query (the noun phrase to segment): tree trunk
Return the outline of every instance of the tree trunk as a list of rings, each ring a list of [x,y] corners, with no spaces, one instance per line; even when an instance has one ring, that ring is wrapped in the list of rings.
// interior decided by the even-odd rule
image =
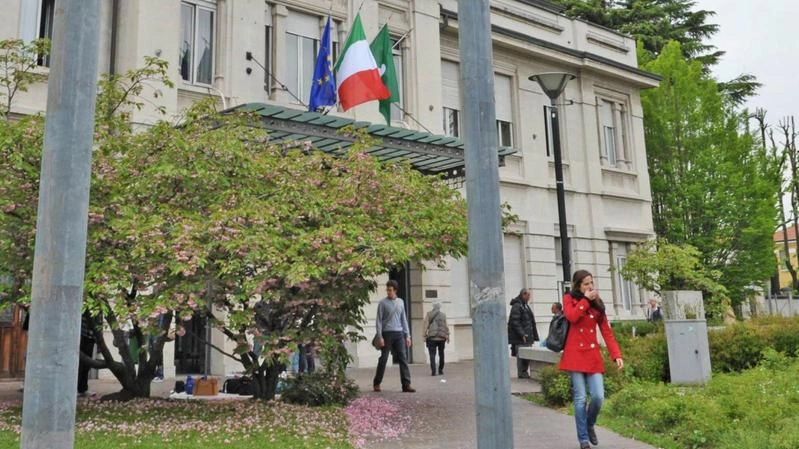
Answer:
[[[785,255],[785,259],[784,263],[786,267],[790,274],[792,281],[791,286],[792,290],[797,288],[797,273],[792,264],[790,260],[789,241],[787,223],[785,219],[785,214],[784,207],[780,201],[780,209],[782,218],[783,238],[783,243]]]
[[[285,370],[285,366],[278,362],[277,358],[273,357],[271,361],[272,363],[268,365],[264,363],[252,374],[256,384],[255,398],[269,401],[275,398],[280,373]]]
[[[155,375],[156,367],[163,364],[163,346],[166,340],[165,336],[171,322],[171,313],[162,324],[162,335],[158,337],[155,344],[150,348],[147,339],[142,334],[138,327],[134,327],[133,336],[138,339],[140,350],[135,360],[130,352],[129,339],[127,334],[116,326],[117,318],[108,312],[106,320],[113,330],[113,345],[117,348],[121,361],[116,361],[105,339],[100,325],[95,326],[94,336],[98,346],[98,351],[104,360],[93,360],[89,354],[81,354],[81,361],[96,369],[109,369],[123,388],[118,392],[103,396],[103,399],[118,400],[129,400],[135,398],[146,398],[150,396],[151,390],[151,383]]]

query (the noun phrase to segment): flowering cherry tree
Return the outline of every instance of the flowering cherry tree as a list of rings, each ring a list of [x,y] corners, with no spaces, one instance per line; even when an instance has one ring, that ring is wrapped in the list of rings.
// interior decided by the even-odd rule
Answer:
[[[158,86],[171,87],[163,60],[148,59],[146,67],[103,80],[98,101],[86,266],[85,306],[95,319],[95,334],[103,361],[82,354],[82,360],[97,368],[109,368],[122,384],[122,396],[147,396],[172,320],[179,335],[187,331],[184,322],[200,315],[236,344],[227,355],[239,361],[256,380],[258,398],[274,398],[278,376],[299,344],[315,345],[332,379],[342,379],[349,358],[342,342],[360,338],[360,325],[375,277],[407,262],[442,261],[444,256],[462,257],[466,250],[465,201],[439,179],[420,174],[407,163],[381,163],[365,152],[376,142],[352,129],[358,140],[344,156],[334,157],[302,143],[278,145],[269,142],[269,133],[248,113],[217,113],[210,102],[198,102],[175,123],[164,121],[134,133],[128,115],[132,109],[144,107],[143,96],[159,94]],[[14,122],[2,121],[0,136],[0,267],[14,280],[12,289],[7,284],[0,293],[22,303],[28,299],[43,125],[40,117]],[[111,328],[116,356],[103,336],[101,322]],[[139,352],[131,355],[127,335],[138,344]]]

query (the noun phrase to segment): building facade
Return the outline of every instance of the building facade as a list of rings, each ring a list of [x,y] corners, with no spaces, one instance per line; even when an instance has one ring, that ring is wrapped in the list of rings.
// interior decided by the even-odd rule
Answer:
[[[590,269],[614,319],[642,318],[646,295],[611,269],[624,265],[627,252],[638,242],[654,236],[640,92],[658,85],[658,77],[638,69],[634,39],[583,21],[566,18],[552,5],[542,0],[491,0],[494,80],[498,145],[516,148],[500,169],[501,198],[520,219],[504,235],[505,288],[508,301],[524,287],[533,289],[533,309],[544,335],[550,318],[549,305],[558,300],[561,265],[551,132],[546,111],[550,100],[529,75],[563,70],[577,75],[558,100],[568,229],[573,269]],[[161,88],[163,94],[133,116],[143,126],[163,117],[155,111],[161,105],[172,115],[193,102],[211,95],[226,107],[258,101],[298,109],[306,109],[317,48],[328,14],[332,17],[334,54],[344,42],[355,14],[359,11],[368,40],[387,22],[395,43],[394,56],[401,91],[400,102],[392,110],[392,126],[458,137],[462,134],[461,112],[470,95],[459,87],[458,0],[111,0],[102,2],[100,71],[119,73],[142,65],[145,56],[158,56],[169,61],[176,89]],[[423,317],[439,301],[451,327],[451,344],[447,346],[447,360],[454,361],[472,358],[471,324],[466,260],[450,260],[447,269],[412,267],[391,275],[400,279],[409,307],[413,340],[412,359],[424,363]],[[0,8],[0,39],[51,37],[54,0],[5,0]],[[242,369],[229,359],[186,341],[165,347],[166,375],[202,371],[220,375]],[[17,97],[12,110],[16,115],[43,112],[46,102],[46,85],[42,84]],[[375,366],[378,354],[366,341],[348,346],[357,366]],[[372,122],[383,121],[375,101],[335,114]],[[371,334],[380,288],[367,309],[366,335]],[[223,337],[211,331],[214,343],[225,345]],[[41,60],[43,73],[47,71],[47,60]]]

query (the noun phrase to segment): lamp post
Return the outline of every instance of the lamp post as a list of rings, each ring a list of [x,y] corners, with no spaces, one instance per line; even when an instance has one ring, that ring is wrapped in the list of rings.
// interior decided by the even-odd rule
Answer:
[[[530,76],[529,80],[538,82],[543,91],[550,99],[551,105],[550,112],[553,148],[553,154],[555,165],[556,187],[559,227],[559,233],[561,244],[563,293],[570,281],[570,247],[568,237],[565,204],[565,198],[559,130],[558,111],[556,102],[568,82],[577,77],[572,73],[550,72]]]

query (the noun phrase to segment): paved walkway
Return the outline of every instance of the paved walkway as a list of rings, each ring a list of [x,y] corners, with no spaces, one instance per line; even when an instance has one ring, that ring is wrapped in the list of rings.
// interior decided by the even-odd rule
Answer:
[[[445,376],[430,376],[429,365],[411,364],[412,383],[417,393],[401,393],[398,367],[388,365],[380,393],[371,392],[374,369],[352,369],[349,373],[356,381],[364,396],[379,396],[414,411],[408,434],[398,442],[394,440],[367,444],[368,449],[476,449],[476,422],[474,398],[473,362],[449,363],[445,368]],[[540,384],[531,380],[519,380],[513,376],[511,381],[514,445],[514,449],[579,449],[573,417],[548,408],[536,405],[518,396],[522,393],[540,392]],[[625,438],[597,426],[599,448],[616,449],[654,449],[654,447],[638,441]],[[515,359],[511,358],[511,363],[515,372]]]
[[[368,442],[365,447],[371,449],[476,449],[476,436],[473,370],[473,362],[447,363],[444,376],[430,376],[429,366],[420,364],[411,365],[412,381],[417,393],[401,393],[398,367],[388,365],[380,394],[371,391],[374,369],[352,369],[347,371],[361,389],[363,397],[381,397],[412,412],[409,430],[400,440],[376,441]],[[540,391],[540,385],[534,381],[517,379],[512,376],[511,381],[514,440],[514,449],[578,449],[572,416],[536,405],[519,397],[521,393]],[[600,443],[599,448],[616,449],[655,449],[649,445],[623,437],[597,426],[597,433]],[[16,390],[22,385],[17,381],[0,381],[0,400],[22,400],[22,394]],[[90,389],[101,395],[120,390],[115,380],[91,380]],[[167,379],[162,383],[153,383],[151,395],[165,397],[174,384],[174,379]]]

